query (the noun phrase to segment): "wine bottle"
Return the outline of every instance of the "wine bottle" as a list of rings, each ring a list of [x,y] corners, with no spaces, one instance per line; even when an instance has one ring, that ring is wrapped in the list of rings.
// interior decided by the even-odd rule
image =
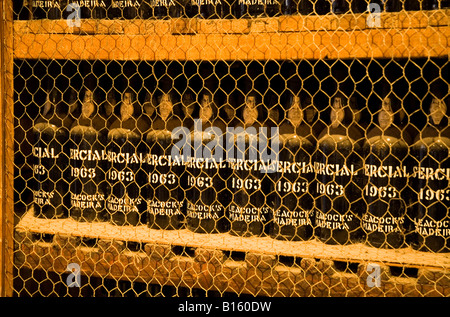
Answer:
[[[147,167],[148,176],[147,187],[148,227],[155,229],[180,229],[184,224],[185,218],[184,211],[184,194],[181,182],[182,176],[185,168],[184,163],[184,158],[180,155],[172,155],[172,147],[180,140],[176,137],[172,138],[172,132],[176,129],[182,127],[181,120],[174,115],[173,108],[174,99],[170,82],[163,80],[160,88],[161,92],[158,98],[157,115],[150,130],[146,136],[146,140],[149,150],[149,157]]]
[[[61,95],[55,86],[51,87],[49,85],[45,102],[41,105],[40,115],[33,126],[33,140],[32,144],[33,166],[33,179],[32,186],[33,190],[34,214],[37,217],[50,219],[67,217],[68,198],[67,167],[69,163],[67,153],[68,130],[70,126],[70,122],[64,122],[67,112],[62,111],[62,104]]]
[[[109,128],[107,143],[107,151],[108,165],[106,178],[109,184],[108,196],[106,203],[107,209],[110,214],[110,219],[113,224],[120,225],[130,225],[134,226],[141,225],[146,223],[146,207],[143,190],[146,183],[146,177],[145,170],[143,166],[146,162],[147,154],[147,149],[144,142],[142,142],[142,134],[147,131],[150,125],[140,114],[139,104],[134,100],[134,94],[131,90],[127,89],[123,94],[122,102],[119,106],[120,112],[120,117],[113,122]]]
[[[276,170],[276,177],[275,181],[272,185],[272,192],[275,193],[272,201],[273,205],[273,226],[272,237],[285,240],[309,240],[313,235],[313,214],[314,199],[311,193],[314,177],[314,173],[311,160],[315,147],[312,142],[311,128],[305,123],[300,95],[289,94],[287,110],[287,117],[280,125],[280,152]]]
[[[266,225],[270,224],[271,211],[270,207],[266,204],[266,198],[262,186],[262,179],[264,175],[264,168],[261,163],[261,154],[258,147],[259,143],[259,128],[262,126],[258,119],[259,115],[256,91],[249,91],[245,97],[245,102],[242,112],[242,118],[243,122],[238,123],[234,128],[234,133],[227,136],[227,144],[233,144],[233,151],[227,150],[228,159],[232,173],[232,177],[228,179],[228,183],[227,187],[232,190],[233,198],[229,205],[227,214],[230,222],[230,233],[234,235],[247,236],[259,236],[264,235],[267,230]]]
[[[320,240],[328,244],[344,244],[355,243],[361,240],[360,223],[360,214],[364,207],[364,202],[362,198],[362,161],[361,144],[354,141],[361,138],[361,134],[351,123],[349,107],[346,99],[339,91],[333,101],[330,118],[330,124],[322,133],[319,138],[314,167],[317,182],[315,191],[316,195],[316,205],[315,222],[317,229],[315,233]]]
[[[417,163],[413,169],[413,187],[417,195],[416,203],[411,207],[411,216],[414,222],[415,238],[412,244],[413,248],[421,251],[436,252],[450,252],[450,191],[449,187],[450,175],[450,130],[448,123],[447,107],[442,97],[437,94],[433,94],[433,98],[430,105],[429,112],[429,119],[427,124],[421,132],[415,139],[411,151],[413,157]]]
[[[106,146],[107,138],[106,123],[108,118],[99,111],[100,104],[93,91],[87,88],[84,93],[84,97],[81,106],[81,116],[74,122],[70,131],[71,146],[70,151],[70,173],[71,177],[70,190],[71,203],[69,212],[69,216],[80,222],[107,221],[109,215],[105,210],[106,186],[105,182],[107,161],[106,156]]]
[[[208,88],[205,87],[200,104],[199,119],[195,120],[190,137],[190,143],[193,151],[191,159],[187,163],[186,169],[187,175],[187,183],[186,198],[187,204],[186,225],[189,230],[200,233],[217,233],[226,231],[227,227],[227,222],[225,216],[225,207],[229,199],[229,197],[224,178],[225,170],[227,167],[222,139],[225,131],[225,126],[217,119],[217,108],[213,96]]]
[[[380,110],[378,114],[378,124],[369,131],[363,149],[365,159],[364,174],[367,179],[363,192],[364,197],[367,203],[367,208],[362,217],[362,227],[366,236],[366,244],[379,248],[399,248],[405,245],[405,219],[407,204],[409,200],[407,188],[410,171],[408,165],[409,145],[398,125],[398,120],[394,120],[395,116],[391,104],[391,97],[386,93]]]

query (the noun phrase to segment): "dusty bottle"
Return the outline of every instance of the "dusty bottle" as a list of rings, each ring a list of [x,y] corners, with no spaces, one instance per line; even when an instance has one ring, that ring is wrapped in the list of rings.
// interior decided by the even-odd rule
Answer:
[[[277,239],[290,240],[308,240],[313,236],[314,204],[314,199],[311,193],[314,177],[314,173],[311,159],[314,152],[314,146],[312,142],[311,128],[304,121],[301,101],[299,95],[291,95],[287,112],[287,118],[281,123],[279,132],[280,142],[280,151],[276,168],[276,177],[275,181],[272,185],[273,192],[275,193],[273,201],[273,223],[272,236]]]
[[[369,130],[363,149],[365,161],[364,172],[366,180],[363,194],[367,204],[367,208],[362,217],[362,227],[366,236],[366,244],[379,248],[399,248],[405,245],[405,220],[407,204],[409,200],[407,188],[410,171],[408,165],[409,145],[397,124],[391,104],[391,98],[387,96],[383,99],[381,109],[378,115],[378,125]]]
[[[185,219],[184,210],[184,193],[182,187],[181,181],[184,170],[184,158],[178,153],[172,153],[172,149],[175,143],[180,140],[176,137],[172,138],[172,132],[178,128],[182,127],[181,120],[173,114],[173,99],[172,95],[167,87],[163,87],[162,94],[158,97],[157,115],[149,131],[146,136],[146,141],[149,151],[149,156],[146,167],[148,176],[147,181],[148,226],[153,229],[180,229],[184,224]]]
[[[67,217],[68,199],[68,166],[69,164],[67,143],[69,136],[69,128],[72,122],[67,122],[67,112],[62,110],[62,105],[61,96],[57,89],[53,88],[48,93],[45,101],[41,108],[40,116],[33,125],[33,140],[32,144],[33,166],[33,173],[34,177],[32,182],[34,207],[34,213],[36,217],[50,219]]]
[[[143,192],[146,181],[146,174],[143,166],[146,162],[147,154],[147,149],[144,142],[142,142],[142,134],[149,129],[149,123],[140,116],[140,108],[137,102],[133,101],[133,93],[130,91],[125,91],[120,106],[119,104],[120,116],[110,125],[107,140],[107,155],[108,165],[106,174],[106,178],[108,183],[108,196],[106,202],[107,211],[109,212],[111,223],[118,225],[131,225],[135,226],[145,224],[147,220],[146,215],[146,206]]]
[[[84,93],[84,97],[81,106],[81,115],[73,124],[70,131],[71,148],[70,149],[70,174],[71,178],[70,189],[71,204],[70,205],[69,216],[78,221],[108,221],[108,214],[105,210],[106,188],[106,182],[105,178],[106,174],[107,159],[106,154],[107,132],[106,127],[107,117],[99,111],[99,104],[94,95],[93,91],[86,89]]]
[[[187,181],[186,200],[187,204],[186,225],[189,230],[202,233],[216,233],[226,231],[225,207],[230,199],[226,186],[224,174],[227,169],[223,139],[225,131],[225,127],[220,121],[216,120],[217,112],[217,108],[210,92],[203,92],[200,106],[199,119],[194,120],[194,125],[190,135],[190,142],[192,149],[192,156],[186,165]]]
[[[230,233],[234,235],[247,236],[259,236],[263,235],[268,231],[266,226],[270,223],[271,211],[270,207],[266,203],[262,181],[266,166],[261,164],[261,154],[259,150],[259,133],[262,126],[258,119],[258,110],[256,98],[256,94],[249,92],[246,97],[242,117],[244,123],[238,123],[234,128],[234,133],[227,133],[227,156],[232,173],[232,177],[228,179],[227,187],[231,189],[233,197],[231,202],[228,207],[227,215],[230,222]],[[228,146],[232,144],[232,149],[230,152]]]
[[[345,98],[339,92],[333,102],[331,109],[330,124],[320,135],[314,164],[314,168],[317,182],[315,192],[316,198],[316,211],[315,216],[316,236],[322,241],[328,244],[346,244],[359,242],[361,238],[360,218],[361,212],[364,208],[364,201],[362,196],[363,178],[362,145],[354,140],[362,139],[361,134],[352,123],[349,113],[351,112]]]
[[[434,97],[429,108],[429,120],[427,124],[421,132],[415,139],[412,147],[411,152],[416,164],[413,168],[413,187],[417,195],[416,203],[411,208],[411,217],[414,223],[415,238],[412,244],[414,248],[421,251],[436,252],[450,252],[450,191],[449,187],[450,175],[450,129],[448,125],[447,108],[444,100]]]

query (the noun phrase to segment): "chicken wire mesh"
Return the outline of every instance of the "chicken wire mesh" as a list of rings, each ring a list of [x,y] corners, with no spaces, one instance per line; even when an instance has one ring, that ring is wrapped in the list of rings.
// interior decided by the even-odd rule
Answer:
[[[279,45],[276,30],[263,43],[239,41],[240,34],[225,24],[225,20],[265,21],[261,32],[267,32],[279,16],[294,14],[298,29],[307,27],[303,15],[353,16],[358,13],[367,28],[367,3],[306,2],[260,5],[248,2],[199,3],[116,1],[116,11],[78,3],[81,25],[65,27],[70,11],[64,1],[35,1],[15,6],[17,28],[29,28],[32,40],[21,37],[31,58],[14,58],[14,296],[22,296],[308,296],[449,296],[449,167],[447,162],[450,140],[448,133],[448,57],[403,56],[396,58],[352,58],[351,50],[342,48],[347,58],[331,58],[318,39],[296,38],[296,42],[310,58],[233,58],[233,52],[222,52],[220,45],[202,49],[192,40],[186,44],[183,40],[202,32],[202,26],[192,22],[205,17],[206,25],[218,28],[208,36],[232,34],[239,47],[257,51],[263,46]],[[382,8],[389,11],[445,8],[445,2],[427,3],[395,2],[399,9]],[[106,42],[81,49],[97,51],[87,59],[76,43],[79,38],[102,35]],[[133,35],[149,32],[143,23],[150,18],[165,20],[152,24],[156,36],[133,43]],[[329,25],[305,30],[324,40],[333,31],[332,19]],[[40,39],[39,35],[56,33],[63,37]],[[177,36],[174,44],[164,38],[165,33]],[[218,48],[217,58],[201,58]],[[341,31],[348,34],[361,28],[357,25]],[[129,38],[125,30],[138,27]],[[43,46],[56,47],[53,54]],[[108,27],[106,33],[100,30],[102,23]]]

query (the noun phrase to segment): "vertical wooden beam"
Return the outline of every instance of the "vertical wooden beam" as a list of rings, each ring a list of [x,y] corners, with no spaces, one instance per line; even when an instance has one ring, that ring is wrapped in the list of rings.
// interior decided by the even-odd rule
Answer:
[[[14,148],[13,134],[14,130],[13,117],[13,5],[12,0],[5,0],[1,2],[0,11],[0,58],[1,62],[0,69],[0,117],[1,119],[0,130],[0,214],[1,249],[0,250],[0,295],[4,297],[13,295],[13,235],[14,225],[13,192],[14,170],[13,166]]]

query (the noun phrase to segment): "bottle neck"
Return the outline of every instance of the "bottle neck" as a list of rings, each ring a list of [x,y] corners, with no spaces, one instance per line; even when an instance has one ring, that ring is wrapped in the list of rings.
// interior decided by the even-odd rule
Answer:
[[[85,119],[91,118],[95,111],[95,106],[92,93],[93,92],[87,91],[86,92],[82,105],[81,113],[83,118],[87,118]]]
[[[447,117],[446,116],[447,109],[446,105],[444,101],[436,98],[434,98],[431,103],[429,111],[429,120],[430,124],[436,127],[440,127],[444,125],[447,125],[448,121]]]
[[[248,126],[253,124],[257,122],[258,116],[258,110],[256,104],[256,98],[253,96],[249,96],[246,98],[245,107],[244,105],[243,115],[244,125]]]
[[[343,101],[341,97],[335,97],[334,101],[333,102],[330,116],[331,126],[332,128],[336,128],[343,124],[344,122],[345,115],[345,111],[343,105]]]
[[[129,119],[133,116],[134,112],[134,106],[132,101],[131,94],[127,93],[126,93],[122,102],[122,104],[120,110],[121,120],[124,121],[128,120]]]
[[[199,117],[203,122],[211,122],[213,119],[213,105],[212,101],[211,96],[208,95],[204,95],[202,100],[201,103]]]
[[[394,114],[392,110],[391,103],[391,99],[387,97],[382,101],[382,105],[381,110],[378,115],[378,123],[380,127],[383,131],[387,129],[393,124],[394,120]]]
[[[173,105],[172,100],[169,94],[163,94],[160,99],[160,102],[158,106],[159,110],[159,114],[160,118],[164,121],[166,121],[171,117],[173,109]]]
[[[195,109],[195,102],[191,94],[190,93],[186,93],[188,94],[183,95],[182,100],[182,104],[183,112],[185,116],[186,119],[192,119],[192,115]]]
[[[294,96],[290,107],[287,114],[288,120],[294,127],[296,127],[300,126],[303,121],[303,112],[301,108],[301,104],[299,96]]]

